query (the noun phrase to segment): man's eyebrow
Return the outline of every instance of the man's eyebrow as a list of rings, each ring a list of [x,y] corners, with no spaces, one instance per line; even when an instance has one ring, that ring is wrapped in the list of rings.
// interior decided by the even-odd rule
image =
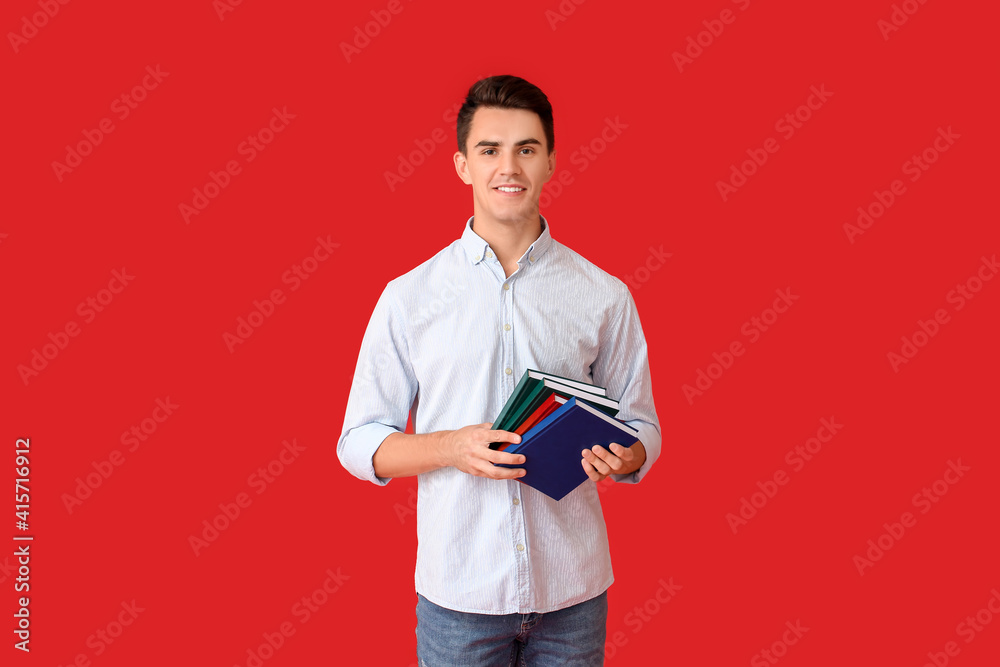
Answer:
[[[496,141],[480,140],[473,148],[484,147],[500,147],[503,142]],[[526,138],[528,139],[523,139],[515,143],[514,146],[517,147],[534,144],[535,145],[541,145],[540,141],[534,138]]]

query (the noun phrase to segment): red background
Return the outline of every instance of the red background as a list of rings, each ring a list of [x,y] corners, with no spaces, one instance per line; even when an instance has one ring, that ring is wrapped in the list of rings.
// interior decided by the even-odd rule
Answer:
[[[220,16],[209,0],[179,4],[69,2],[34,33],[21,20],[42,10],[34,0],[11,0],[0,15],[2,31],[33,35],[1,49],[6,128],[0,274],[4,283],[2,469],[13,478],[14,439],[31,437],[31,655],[3,646],[4,664],[69,665],[80,653],[99,666],[151,664],[239,665],[287,620],[295,629],[265,665],[415,664],[413,478],[378,488],[347,475],[334,454],[362,333],[383,285],[455,240],[471,210],[471,192],[453,173],[453,108],[476,77],[513,72],[541,86],[554,105],[559,163],[573,180],[544,210],[556,238],[616,276],[630,278],[648,342],[664,454],[638,487],[608,485],[602,494],[617,575],[610,594],[608,664],[737,665],[763,661],[789,622],[810,628],[780,659],[781,665],[924,665],[951,640],[959,649],[949,665],[996,665],[1000,655],[1000,618],[968,638],[957,627],[1000,587],[996,536],[997,280],[988,281],[960,310],[946,296],[1000,249],[996,218],[996,8],[928,1],[885,39],[877,23],[894,13],[892,2],[835,3],[699,1],[654,8],[646,3],[569,3],[548,2],[491,4],[404,2],[396,15],[381,2],[279,4],[248,0]],[[276,288],[288,299],[231,353],[223,336]],[[907,190],[852,244],[844,227],[898,178]],[[771,136],[780,147],[724,202],[716,185]],[[780,469],[790,478],[735,535],[726,518]],[[887,358],[941,307],[950,318],[897,373]],[[188,224],[178,209],[231,160],[242,169]],[[253,500],[198,556],[188,541],[242,492]],[[831,416],[844,427],[798,472],[784,458]],[[754,343],[740,330],[786,287],[800,298]],[[907,510],[917,521],[861,575],[854,560]],[[61,181],[52,167],[106,117],[115,128]],[[681,390],[736,340],[745,353],[690,402]],[[167,397],[179,407],[133,452],[119,438]],[[296,116],[250,163],[237,147],[269,122],[274,107]],[[923,515],[911,500],[957,460],[970,469]],[[933,142],[940,127],[960,136],[915,183],[901,169]],[[135,278],[90,322],[76,309],[123,268]],[[247,477],[277,457],[286,438],[306,448],[258,495]],[[294,292],[281,276],[313,252],[320,236],[340,245]],[[673,57],[726,9],[735,18],[680,72]],[[166,77],[122,120],[110,105],[159,64]],[[391,189],[384,176],[440,128],[448,138]],[[292,607],[323,584],[327,568],[347,578],[305,624]],[[788,139],[774,123],[808,101],[812,85],[833,93]],[[27,382],[19,370],[72,320],[81,329]],[[70,512],[64,498],[117,450],[124,461]],[[94,638],[133,600],[144,610],[99,656]],[[610,117],[628,126],[593,159],[581,157]],[[348,62],[341,48],[374,18],[390,19]],[[4,628],[12,626],[14,574],[0,569]],[[673,255],[655,272],[641,268],[659,247]],[[6,496],[1,533],[15,534],[12,497]],[[681,588],[662,606],[655,595],[670,580]]]

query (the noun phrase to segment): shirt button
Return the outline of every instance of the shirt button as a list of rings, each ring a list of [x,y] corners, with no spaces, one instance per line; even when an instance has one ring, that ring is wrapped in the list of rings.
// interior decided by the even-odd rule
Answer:
[[[506,291],[508,291],[510,289],[510,285],[506,283],[503,285],[503,289]]]
[[[492,252],[488,251],[485,253],[485,257],[488,258],[492,258],[493,256]]]
[[[508,368],[505,369],[505,374],[510,375],[512,374],[512,369],[508,367]]]
[[[506,331],[510,331],[511,327],[509,324],[505,324],[504,326],[504,330]]]
[[[478,255],[474,258],[476,262],[477,262],[482,258]]]
[[[517,544],[517,550],[523,552],[525,548],[523,544]]]
[[[529,260],[530,262],[534,262],[535,261],[535,257],[533,256],[529,256]]]
[[[515,505],[519,505],[520,503],[519,499],[518,498],[514,498],[513,500],[513,504]]]

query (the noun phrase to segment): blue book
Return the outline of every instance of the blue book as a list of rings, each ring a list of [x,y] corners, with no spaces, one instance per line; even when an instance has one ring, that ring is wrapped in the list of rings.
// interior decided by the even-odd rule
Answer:
[[[629,447],[638,440],[638,431],[585,402],[573,397],[522,436],[522,442],[505,448],[507,453],[519,453],[525,456],[525,464],[493,464],[501,467],[526,469],[526,474],[518,480],[557,500],[561,499],[589,478],[581,465],[581,451],[596,445],[607,447],[614,442]]]

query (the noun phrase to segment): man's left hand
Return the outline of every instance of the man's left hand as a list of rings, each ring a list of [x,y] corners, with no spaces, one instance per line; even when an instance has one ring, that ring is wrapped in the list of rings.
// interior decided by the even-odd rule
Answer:
[[[625,447],[617,443],[611,443],[608,448],[599,445],[589,449],[582,450],[582,457],[581,464],[591,480],[598,482],[603,481],[609,474],[627,474],[639,469],[645,461],[645,451],[641,442],[636,442],[630,447]]]

